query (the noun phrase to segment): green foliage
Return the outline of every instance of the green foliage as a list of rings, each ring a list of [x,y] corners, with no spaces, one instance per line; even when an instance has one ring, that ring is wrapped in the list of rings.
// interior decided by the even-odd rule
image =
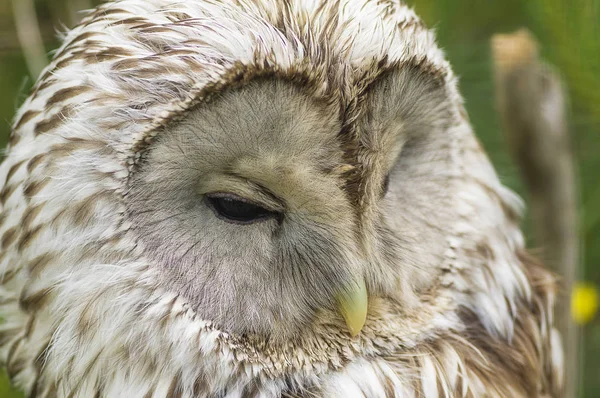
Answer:
[[[435,27],[440,45],[444,48],[460,80],[460,84],[473,125],[505,184],[526,196],[516,168],[507,153],[494,103],[494,96],[489,39],[495,33],[506,33],[523,26],[529,28],[540,41],[543,56],[561,71],[569,91],[571,102],[570,122],[573,135],[573,149],[578,161],[581,203],[581,225],[583,268],[584,278],[600,286],[600,185],[598,181],[600,166],[600,0],[408,0],[429,25]],[[8,38],[0,41],[0,86],[3,94],[0,98],[0,147],[6,142],[15,110],[26,94],[33,81],[27,77],[27,69],[19,47],[11,17],[10,2],[0,2],[0,37]],[[597,319],[582,330],[585,357],[582,373],[583,397],[600,397],[600,379],[596,376],[600,365],[600,323]],[[92,3],[84,0],[36,0],[40,26],[48,50],[55,49],[54,28],[60,27],[59,21],[68,24],[74,14],[67,5]],[[13,398],[21,396],[9,390],[4,377],[0,377],[0,397]]]
[[[22,393],[11,388],[10,384],[7,378],[5,373],[3,371],[1,372],[0,373],[0,397],[5,398],[20,398],[24,397]]]

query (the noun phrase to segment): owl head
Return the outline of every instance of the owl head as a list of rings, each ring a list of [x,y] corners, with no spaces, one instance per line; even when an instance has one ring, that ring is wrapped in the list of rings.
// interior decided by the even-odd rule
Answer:
[[[457,87],[456,79],[431,33],[409,8],[393,0],[287,1],[269,0],[228,2],[201,0],[182,2],[125,0],[100,6],[70,32],[17,115],[7,157],[2,166],[2,223],[3,315],[7,320],[2,357],[14,381],[32,393],[59,391],[82,396],[93,390],[104,396],[159,396],[170,388],[192,396],[246,393],[255,387],[273,393],[335,389],[335,375],[369,359],[391,358],[387,380],[409,380],[410,367],[428,369],[425,359],[406,359],[418,352],[455,352],[447,358],[486,356],[502,358],[513,340],[515,352],[532,346],[534,340],[551,345],[551,278],[526,260],[518,224],[521,205],[517,197],[502,186],[471,129]],[[497,375],[499,379],[535,367],[525,362]],[[468,373],[482,386],[491,373]]]

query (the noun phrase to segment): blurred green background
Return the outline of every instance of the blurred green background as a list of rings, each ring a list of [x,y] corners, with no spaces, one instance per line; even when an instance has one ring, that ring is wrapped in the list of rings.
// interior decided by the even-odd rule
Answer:
[[[569,90],[570,102],[570,125],[574,150],[577,162],[580,198],[580,230],[582,246],[581,278],[600,286],[600,8],[600,0],[408,0],[428,24],[436,29],[439,43],[445,50],[460,80],[460,84],[472,122],[504,183],[526,197],[517,169],[508,154],[497,113],[494,107],[494,91],[489,40],[492,34],[510,32],[521,27],[529,28],[540,41],[544,58],[560,70]],[[26,96],[33,82],[18,37],[13,16],[13,3],[9,0],[0,0],[0,131],[0,147],[4,146],[8,137],[14,112]],[[42,45],[48,53],[57,47],[56,32],[74,24],[78,16],[77,11],[99,3],[92,0],[34,0],[37,17],[29,25],[35,29],[35,20],[43,38]],[[600,397],[600,322],[597,318],[583,328],[582,350],[584,354],[581,372],[582,387],[581,397]],[[0,374],[0,398],[20,397],[21,395],[11,390],[4,376]],[[22,10],[30,0],[13,0]],[[526,220],[525,230],[528,234],[530,229]]]

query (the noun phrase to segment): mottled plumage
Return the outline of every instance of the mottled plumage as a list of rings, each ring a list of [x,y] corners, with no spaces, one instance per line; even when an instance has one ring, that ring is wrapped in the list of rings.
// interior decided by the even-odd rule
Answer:
[[[6,157],[0,169],[0,235],[2,282],[0,289],[0,358],[14,384],[33,397],[520,397],[560,397],[562,366],[560,339],[551,319],[555,288],[552,276],[526,254],[519,226],[521,201],[501,184],[469,125],[455,77],[433,37],[411,9],[394,0],[187,0],[121,0],[98,7],[70,32],[17,114]],[[208,198],[213,194],[238,196],[269,210],[263,220],[243,224],[224,219]],[[345,294],[362,287],[368,291],[368,316],[358,336],[350,336]]]

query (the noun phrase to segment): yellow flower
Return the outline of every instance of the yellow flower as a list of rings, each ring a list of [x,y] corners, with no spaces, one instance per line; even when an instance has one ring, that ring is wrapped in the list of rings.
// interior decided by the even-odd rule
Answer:
[[[571,300],[571,311],[574,321],[578,324],[583,325],[591,321],[594,317],[598,309],[598,293],[596,288],[594,285],[587,283],[578,283],[573,288]]]

